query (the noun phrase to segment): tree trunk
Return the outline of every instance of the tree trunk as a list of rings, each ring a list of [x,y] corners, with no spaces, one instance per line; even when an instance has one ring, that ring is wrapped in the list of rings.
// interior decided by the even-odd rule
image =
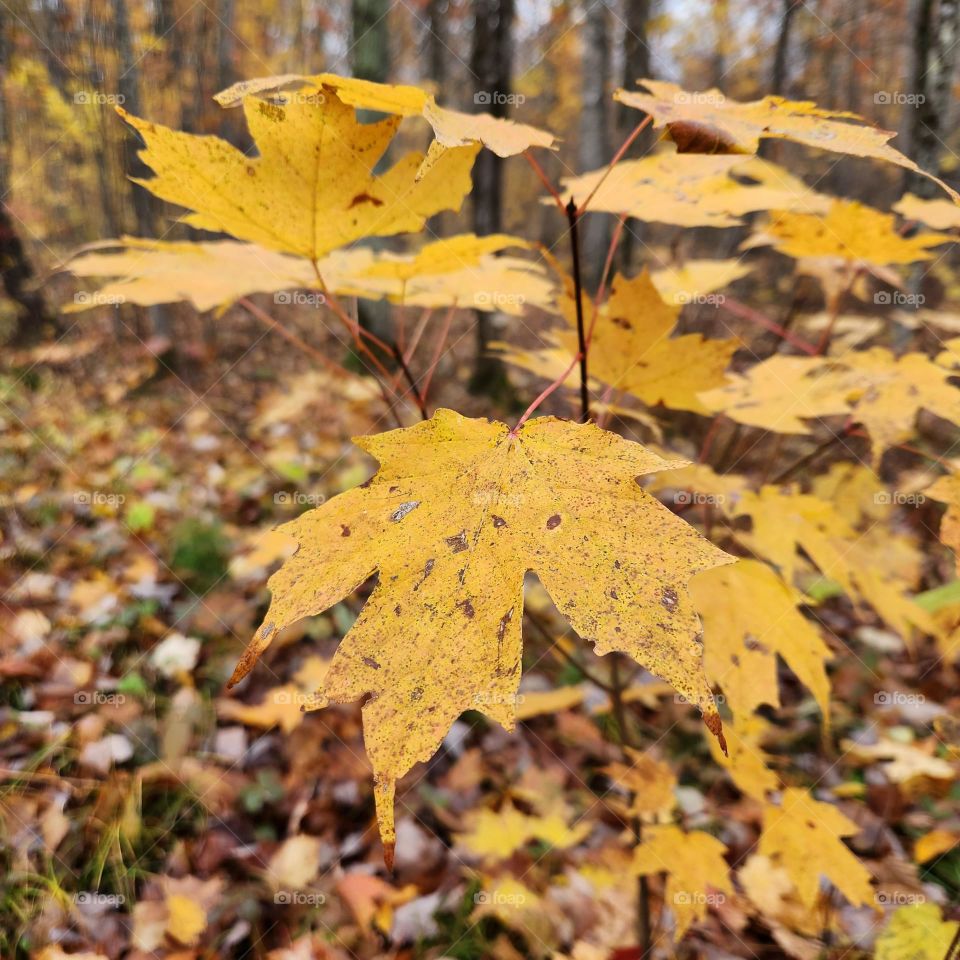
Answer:
[[[786,96],[788,84],[788,63],[790,51],[790,35],[795,13],[799,10],[802,0],[783,0],[783,8],[771,76],[769,93]]]
[[[608,128],[609,118],[609,94],[608,87],[609,65],[608,12],[605,0],[600,0],[596,7],[591,8],[584,22],[581,39],[582,47],[582,90],[578,160],[580,171],[585,172],[597,169],[608,163],[611,157]],[[599,283],[606,253],[612,235],[611,215],[588,212],[581,223],[582,263],[581,271],[584,284],[588,290],[594,290]],[[585,198],[574,198],[578,203]]]
[[[650,16],[650,0],[624,0],[625,25],[623,43],[624,62],[623,87],[629,90],[635,89],[639,80],[652,78],[651,60],[647,32],[647,27]],[[641,242],[645,226],[638,220],[631,218],[625,224],[618,255],[621,270],[629,271],[637,245]],[[642,117],[637,111],[618,103],[617,108],[617,133],[618,143],[623,143]],[[648,151],[653,141],[653,132],[648,128],[633,144],[627,156],[632,157],[642,156]]]
[[[135,116],[142,115],[140,99],[140,78],[137,58],[135,57],[129,23],[127,0],[113,0],[113,30],[119,64],[118,91],[125,109]],[[128,179],[138,236],[148,238],[156,237],[160,203],[150,192]],[[165,341],[168,346],[163,351],[162,358],[168,366],[176,367],[171,313],[168,305],[154,305],[144,309],[152,336]],[[126,177],[149,178],[151,173],[139,156],[139,151],[144,145],[139,133],[126,126],[123,136],[123,166]]]
[[[13,340],[20,345],[40,340],[46,333],[58,330],[58,323],[55,315],[48,307],[42,294],[29,284],[34,272],[15,226],[15,220],[7,206],[7,199],[10,195],[9,165],[11,153],[11,128],[4,95],[6,74],[9,64],[9,39],[7,31],[10,20],[2,20],[0,24],[0,278],[7,296],[17,305],[17,324]]]
[[[470,68],[474,78],[474,106],[476,112],[487,112],[498,117],[507,117],[512,85],[512,29],[514,17],[514,0],[473,0],[474,16]],[[503,161],[489,150],[482,150],[477,158],[474,169],[473,212],[474,230],[480,236],[500,232],[502,223]],[[489,344],[493,337],[494,315],[476,311],[476,353],[470,387],[474,393],[503,396],[509,387],[502,361],[489,355]]]

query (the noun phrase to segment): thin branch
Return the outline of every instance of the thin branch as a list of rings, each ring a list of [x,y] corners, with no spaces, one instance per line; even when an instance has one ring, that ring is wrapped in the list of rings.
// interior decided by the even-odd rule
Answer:
[[[586,210],[590,202],[612,171],[614,167],[623,157],[626,152],[640,134],[652,122],[652,115],[648,115],[640,121],[618,150],[610,162],[606,170],[577,212],[582,215]]]
[[[523,154],[561,211],[565,213],[565,206],[559,193],[545,173],[539,163],[528,148]]]
[[[742,303],[736,299],[726,296],[721,302],[722,306],[734,315],[758,324],[777,334],[784,340],[803,352],[811,356],[819,355],[817,347],[797,336],[759,311]]]
[[[572,196],[565,209],[569,225],[576,311],[578,343],[578,358],[580,369],[581,422],[587,423],[590,419],[588,376],[588,350],[583,312],[579,238],[578,231],[579,214]]]

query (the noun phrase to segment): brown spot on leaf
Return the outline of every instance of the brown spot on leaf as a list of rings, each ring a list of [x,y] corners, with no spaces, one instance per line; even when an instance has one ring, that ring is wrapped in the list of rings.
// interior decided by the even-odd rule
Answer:
[[[344,524],[341,524],[341,537],[349,537],[351,534],[350,527]]]
[[[672,612],[675,611],[678,605],[678,593],[672,588],[668,587],[663,590],[661,598],[661,603],[667,610]]]
[[[468,619],[472,619],[475,615],[475,610],[471,602],[468,598],[459,605],[463,607],[464,614]]]
[[[501,528],[507,525],[507,521],[503,518],[497,515],[491,515],[493,524],[495,528]]]
[[[554,529],[561,524],[561,518],[559,514],[553,514],[546,522],[546,529],[550,530]]]
[[[380,669],[381,665],[375,659],[368,657],[363,657],[362,660],[365,665],[373,669]]]
[[[465,530],[461,530],[458,534],[445,538],[445,542],[451,549],[453,553],[465,551],[468,547],[466,534]]]
[[[417,591],[424,581],[429,577],[433,570],[435,563],[435,558],[431,558],[426,561],[422,575],[419,581],[413,587],[414,591]]]
[[[377,207],[383,206],[384,201],[365,192],[363,192],[355,196],[349,205],[348,209],[351,209],[362,204],[369,203]]]

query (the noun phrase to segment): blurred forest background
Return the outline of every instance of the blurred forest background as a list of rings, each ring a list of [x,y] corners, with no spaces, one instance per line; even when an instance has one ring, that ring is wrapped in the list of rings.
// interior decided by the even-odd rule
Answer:
[[[2,326],[53,318],[56,288],[37,293],[25,279],[28,270],[41,277],[78,245],[124,234],[184,240],[191,235],[162,204],[127,179],[139,173],[135,135],[117,120],[113,106],[187,132],[216,134],[249,149],[239,111],[222,111],[211,96],[242,78],[328,71],[384,82],[418,84],[435,92],[443,106],[494,113],[551,130],[563,139],[563,149],[545,161],[551,179],[597,168],[607,161],[635,124],[632,112],[609,99],[613,89],[646,77],[675,80],[689,90],[719,89],[728,96],[746,101],[771,93],[855,112],[899,134],[897,146],[923,168],[950,178],[955,165],[956,4],[929,0],[830,0],[684,3],[649,0],[630,2],[561,3],[496,0],[418,2],[266,3],[112,0],[108,2],[31,2],[4,0],[0,47],[3,81],[0,108],[0,193],[3,197],[4,280],[10,301],[0,304]],[[559,224],[555,209],[530,203],[542,190],[530,168],[482,154],[475,172],[474,208],[430,224],[436,237],[463,229],[516,232],[551,245]],[[856,163],[833,158],[816,176],[816,188],[883,206],[907,187],[929,197],[930,183],[886,170],[867,179]],[[684,242],[705,244],[700,254],[722,256],[734,249],[735,235],[707,231],[708,239],[688,231]],[[590,220],[586,262],[598,272],[609,230],[598,216]],[[151,310],[151,331],[172,340],[173,308]],[[196,346],[215,333],[180,317],[186,341]],[[640,224],[634,223],[620,252],[627,263],[638,254]],[[788,147],[776,146],[777,158],[798,171]],[[634,144],[629,156],[642,155],[651,143],[649,136]],[[656,235],[668,246],[679,230]]]

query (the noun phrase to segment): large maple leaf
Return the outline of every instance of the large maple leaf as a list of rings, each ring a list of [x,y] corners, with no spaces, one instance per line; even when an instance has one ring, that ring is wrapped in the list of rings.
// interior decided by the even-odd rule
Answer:
[[[249,96],[243,103],[248,127],[260,154],[252,158],[220,138],[179,132],[118,111],[139,132],[146,145],[140,156],[157,176],[136,181],[161,198],[195,211],[185,219],[193,226],[212,231],[222,231],[273,250],[297,254],[315,261],[330,251],[366,236],[384,236],[421,229],[429,217],[444,210],[458,210],[471,187],[471,168],[480,144],[448,148],[420,179],[416,175],[425,157],[419,152],[408,153],[382,174],[372,172],[387,150],[401,120],[394,116],[372,124],[359,124],[353,108],[341,102],[331,91],[299,97],[280,105]]]
[[[453,722],[465,709],[481,710],[510,729],[513,725],[520,673],[524,575],[533,570],[571,624],[600,654],[621,650],[670,683],[701,710],[710,729],[721,737],[721,725],[703,669],[699,622],[686,588],[692,574],[732,560],[641,489],[637,480],[644,474],[677,466],[638,445],[595,427],[545,417],[531,421],[515,433],[504,425],[440,410],[428,422],[355,441],[381,463],[372,480],[339,496],[281,528],[299,541],[299,551],[271,578],[272,602],[263,624],[238,665],[231,682],[242,679],[282,627],[335,605],[377,571],[380,581],[332,662],[321,697],[340,702],[367,697],[363,710],[366,747],[374,768],[378,814],[388,861],[394,844],[393,799],[396,779],[435,752]]]
[[[727,97],[717,89],[701,92],[685,91],[674,83],[645,79],[638,82],[645,90],[631,91],[620,89],[613,94],[616,100],[651,115],[655,127],[663,126],[681,151],[696,153],[756,153],[762,138],[782,139],[833,152],[885,161],[927,177],[939,185],[957,202],[960,196],[942,181],[920,169],[914,162],[889,144],[895,133],[871,126],[856,113],[824,109],[809,101],[792,101],[779,96],[767,96],[757,101],[743,102]]]

